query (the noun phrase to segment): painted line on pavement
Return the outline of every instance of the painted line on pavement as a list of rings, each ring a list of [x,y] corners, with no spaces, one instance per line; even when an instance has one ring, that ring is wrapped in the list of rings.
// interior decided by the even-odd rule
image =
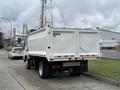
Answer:
[[[11,75],[13,79],[14,77],[14,80],[24,89],[22,90],[26,90],[26,88],[21,84],[19,80],[17,80],[17,79],[11,71],[10,73],[10,70],[3,64],[0,65],[3,66],[4,71],[5,69],[9,74],[10,75]]]

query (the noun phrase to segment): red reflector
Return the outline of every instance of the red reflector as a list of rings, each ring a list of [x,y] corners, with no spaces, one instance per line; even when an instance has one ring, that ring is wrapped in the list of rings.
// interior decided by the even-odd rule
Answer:
[[[57,69],[61,67],[58,65],[52,65],[53,70],[54,69]]]
[[[82,64],[79,66],[84,67],[84,65]]]

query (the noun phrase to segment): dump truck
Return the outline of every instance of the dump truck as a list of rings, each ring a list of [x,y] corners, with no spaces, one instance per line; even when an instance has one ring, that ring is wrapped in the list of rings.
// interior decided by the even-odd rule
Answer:
[[[70,75],[79,75],[83,72],[87,72],[88,68],[88,60],[92,60],[100,57],[101,56],[100,49],[99,33],[97,29],[89,29],[69,28],[61,28],[45,27],[32,32],[27,35],[24,53],[24,58],[26,69],[30,69],[33,67],[37,70],[40,77],[41,78],[46,78],[50,77],[53,73],[57,72],[61,73],[66,72],[70,73]]]

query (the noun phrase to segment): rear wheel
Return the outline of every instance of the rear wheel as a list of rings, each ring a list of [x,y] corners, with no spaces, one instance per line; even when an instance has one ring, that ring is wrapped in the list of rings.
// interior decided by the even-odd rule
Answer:
[[[69,72],[71,76],[79,76],[81,73],[80,67],[71,67],[70,69],[69,67]]]
[[[82,60],[84,61],[81,60],[80,64],[81,63],[80,67],[82,72],[87,72],[88,70],[88,60]]]
[[[47,78],[51,76],[51,70],[48,62],[46,61],[41,61],[39,64],[39,71],[38,71],[40,78],[44,78],[43,79]]]
[[[39,70],[39,61],[37,59],[35,62],[35,70]]]

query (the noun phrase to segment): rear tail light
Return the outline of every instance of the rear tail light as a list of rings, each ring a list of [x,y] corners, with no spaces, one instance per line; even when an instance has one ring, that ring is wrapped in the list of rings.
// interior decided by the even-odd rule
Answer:
[[[55,69],[59,69],[61,67],[58,65],[52,65],[52,68]]]

